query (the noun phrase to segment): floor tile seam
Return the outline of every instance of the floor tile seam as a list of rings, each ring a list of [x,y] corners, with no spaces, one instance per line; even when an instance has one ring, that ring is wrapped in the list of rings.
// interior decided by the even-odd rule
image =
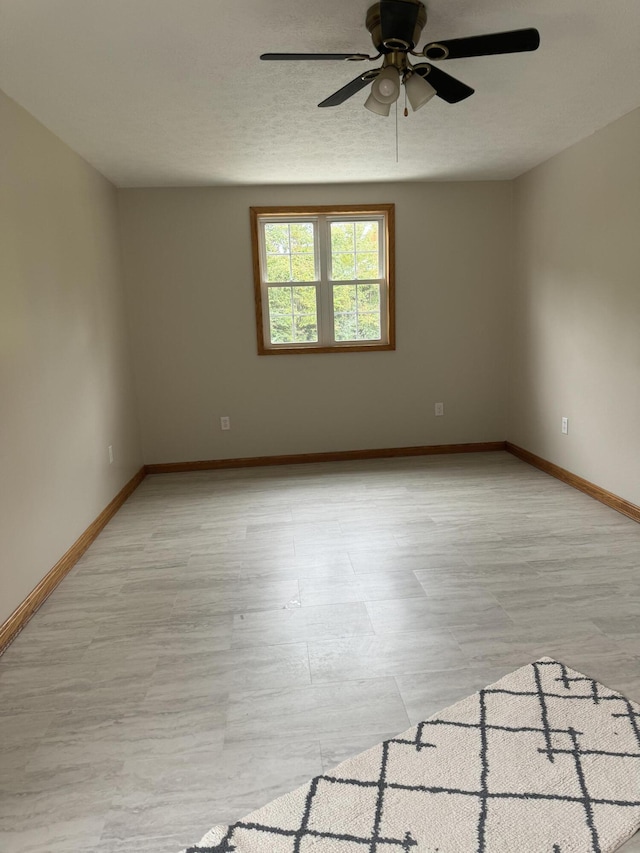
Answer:
[[[164,668],[180,663],[180,659],[188,657],[192,661],[198,662],[210,659],[214,656],[225,655],[231,657],[233,652],[241,652],[245,649],[239,648],[234,649],[223,649],[207,650],[190,653],[188,652],[182,652],[178,654],[168,651],[163,655],[159,665]],[[277,648],[283,645],[300,647],[301,652],[303,646],[307,647],[307,642],[303,640],[293,642],[284,644],[273,644],[263,643],[259,646],[251,647],[246,647],[251,650]],[[229,663],[225,667],[218,675],[226,674],[227,669],[231,669],[238,664]],[[260,662],[263,665],[269,662],[264,660]],[[212,666],[216,665],[212,660]]]
[[[398,679],[401,676],[393,676],[397,691],[400,697],[403,706],[405,711],[409,727],[411,724],[411,717],[408,705],[406,700],[402,693]]]
[[[306,642],[306,654],[310,686],[313,686],[314,682],[310,655],[309,642]]]
[[[394,599],[389,599],[385,597],[373,598],[369,597],[365,597],[354,599],[349,599],[342,601],[333,601],[327,604],[326,606],[330,606],[334,604],[339,605],[343,604],[376,603],[391,600],[397,600],[420,599],[427,597],[427,593],[422,586],[422,584],[420,585],[424,591],[420,592],[417,591],[396,595]],[[302,603],[301,607],[305,608],[317,606],[325,606],[322,604],[306,604]]]
[[[397,682],[398,679],[405,678],[414,678],[420,676],[428,676],[443,671],[435,666],[427,669],[417,667],[408,667],[405,671],[393,673],[380,673],[375,675],[359,674],[350,673],[347,677],[342,678],[334,677],[330,677],[314,680],[313,685],[319,687],[346,684],[356,681],[359,682],[365,682],[383,679],[393,679]],[[454,671],[458,668],[471,666],[472,662],[468,661],[461,653],[460,667],[452,667],[449,671]]]
[[[83,850],[82,853],[103,853],[103,849],[107,845],[111,846],[111,842],[113,841],[113,837],[102,834],[96,846],[93,850]],[[152,841],[162,841],[175,838],[175,833],[170,834],[138,836],[138,838],[141,842]],[[171,852],[176,853],[179,848],[179,843],[177,843],[176,850]],[[111,853],[117,853],[119,852],[112,849]],[[193,840],[191,839],[184,844],[188,844]],[[78,851],[73,851],[73,853],[78,853]]]
[[[256,693],[265,693],[269,694],[276,690],[289,694],[294,693],[299,694],[306,691],[341,685],[347,687],[351,685],[359,685],[365,683],[369,685],[375,682],[395,683],[395,676],[384,676],[362,677],[358,676],[334,682],[328,683],[301,685],[292,685],[288,687],[283,687],[274,688],[266,687],[239,689],[229,691],[229,706],[236,704],[245,696],[250,696]]]
[[[518,591],[514,589],[497,591],[496,595],[501,598],[500,605],[505,610],[514,609],[518,606],[527,608],[534,607],[539,608],[548,606],[563,607],[569,611],[578,614],[586,612],[584,608],[592,608],[596,611],[605,612],[607,604],[617,603],[616,611],[620,614],[620,607],[619,597],[614,591],[600,595],[595,594],[588,601],[580,600],[574,600],[577,591],[572,584],[554,586],[559,594],[557,598],[552,596],[549,601],[535,599],[536,588],[525,590],[522,596],[522,601],[512,600]],[[574,599],[567,598],[561,594],[565,591],[574,595]],[[629,606],[633,607],[640,607],[640,601]],[[546,591],[548,587],[540,585],[539,589]],[[586,618],[594,618],[590,616]]]
[[[362,602],[365,606],[371,619],[371,612],[368,605],[377,605],[392,604],[411,601],[429,601],[429,595],[412,597],[382,599]],[[451,620],[454,618],[453,614],[443,614],[441,617],[437,614],[429,614],[426,618],[440,618],[446,621],[448,617],[452,627],[471,626],[478,627],[482,627],[481,623],[466,621],[455,626]],[[515,621],[498,602],[491,607],[496,607],[506,618],[510,622]],[[455,598],[455,596],[434,596],[435,599],[442,598]],[[392,632],[386,631],[380,633],[407,633],[404,631],[396,631]],[[434,626],[443,629],[449,627],[448,625]],[[468,617],[468,613],[465,612],[463,616]]]
[[[503,610],[504,609],[492,589],[482,586],[481,590],[483,594],[493,599],[493,604]],[[455,598],[459,594],[460,590],[444,593],[440,592],[432,593],[431,597],[436,599],[449,598]],[[416,577],[416,579],[424,591],[426,596],[430,598],[430,592],[425,587],[426,580],[423,582]],[[414,570],[417,571],[425,571],[423,570]]]
[[[596,634],[603,636],[607,636],[605,632],[592,620],[599,617],[587,616],[580,612],[576,611],[572,611],[576,617],[578,617],[579,624],[593,629]],[[527,622],[526,618],[522,615],[518,616],[505,608],[503,608],[505,612],[516,628],[526,629],[527,627],[531,627]],[[569,610],[572,608],[565,604],[563,605]]]
[[[451,639],[460,653],[462,658],[466,663],[467,665],[471,664],[472,660],[468,654],[464,650],[461,643],[450,628],[447,628],[446,631],[449,635]]]
[[[340,603],[336,604],[332,603],[317,605],[308,605],[304,608],[294,608],[288,612],[301,612],[305,610],[307,611],[313,608],[326,608],[343,607],[352,604],[363,604],[366,602],[348,602],[346,603]],[[274,614],[280,613],[286,608],[270,608],[260,611],[251,611],[251,615]],[[234,613],[234,617],[243,615],[245,611],[241,613]]]
[[[54,712],[66,712],[75,710],[79,708],[85,711],[102,710],[113,707],[115,712],[118,700],[111,702],[107,702],[103,699],[95,699],[88,703],[81,702],[79,705],[76,698],[69,697],[69,702],[56,707]],[[42,705],[43,697],[39,695],[31,695],[26,699],[22,699],[20,704],[7,706],[7,715],[27,714],[36,712]],[[129,709],[130,705],[125,703],[125,709]],[[120,694],[120,702],[122,698]]]
[[[268,646],[296,645],[309,642],[309,640],[303,637],[299,637],[294,639],[286,639],[279,642],[273,642],[265,643],[262,640],[258,640],[254,643],[247,645],[233,645],[233,642],[230,650],[241,649],[253,649]],[[348,635],[336,638],[337,639],[345,638],[349,636],[371,636],[374,632],[372,631],[366,634]]]

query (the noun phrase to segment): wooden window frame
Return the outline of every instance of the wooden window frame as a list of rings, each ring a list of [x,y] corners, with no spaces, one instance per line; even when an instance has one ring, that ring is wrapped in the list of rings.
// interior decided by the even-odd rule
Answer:
[[[291,355],[329,353],[388,351],[396,349],[395,334],[395,204],[379,204],[374,205],[309,206],[275,207],[250,207],[257,339],[258,355]],[[382,278],[386,281],[386,298],[381,306],[381,327],[384,341],[335,343],[329,346],[321,344],[309,343],[290,345],[275,345],[270,343],[266,326],[266,313],[263,309],[263,301],[267,287],[262,274],[262,242],[260,238],[261,221],[266,220],[295,220],[306,216],[335,217],[349,220],[349,216],[360,217],[372,216],[383,220],[382,234],[384,243]],[[322,295],[332,283],[326,271],[328,258],[323,256],[320,260],[321,274],[317,287]],[[322,320],[319,314],[318,323]]]

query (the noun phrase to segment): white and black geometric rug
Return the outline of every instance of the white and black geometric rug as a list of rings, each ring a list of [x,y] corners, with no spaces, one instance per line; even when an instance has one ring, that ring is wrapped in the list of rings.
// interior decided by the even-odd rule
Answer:
[[[611,853],[640,828],[640,705],[551,659],[544,658],[511,674],[408,731],[340,764],[337,768],[228,827],[214,827],[191,853]]]

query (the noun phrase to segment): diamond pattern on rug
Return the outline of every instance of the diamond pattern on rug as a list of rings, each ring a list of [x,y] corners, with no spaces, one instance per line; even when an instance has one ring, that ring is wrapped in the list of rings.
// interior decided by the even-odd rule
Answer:
[[[513,673],[402,734],[364,752],[230,826],[215,826],[190,853],[512,853],[612,853],[640,828],[640,706],[561,663],[544,658]]]

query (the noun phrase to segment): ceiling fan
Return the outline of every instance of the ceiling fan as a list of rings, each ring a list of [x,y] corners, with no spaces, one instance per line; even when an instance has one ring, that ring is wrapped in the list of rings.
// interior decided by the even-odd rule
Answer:
[[[382,57],[382,66],[366,71],[321,102],[318,107],[331,107],[339,105],[371,83],[371,92],[364,106],[375,113],[388,116],[391,105],[399,98],[400,86],[404,85],[407,98],[414,112],[436,95],[448,103],[458,103],[473,94],[474,89],[428,62],[412,64],[408,56],[422,57],[434,61],[537,50],[540,42],[539,32],[532,28],[427,43],[419,52],[415,50],[427,20],[427,11],[422,0],[378,0],[367,12],[366,25],[378,54],[372,56],[360,53],[267,53],[260,55],[261,60],[311,61],[324,60],[374,61]]]

